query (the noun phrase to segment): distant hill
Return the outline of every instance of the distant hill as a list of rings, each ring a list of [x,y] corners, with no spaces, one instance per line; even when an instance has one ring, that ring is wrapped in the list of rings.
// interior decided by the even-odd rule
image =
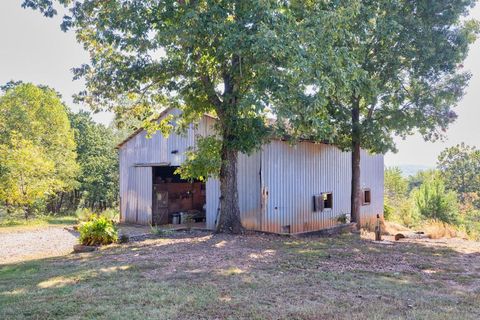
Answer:
[[[433,169],[435,168],[434,166],[418,165],[411,164],[408,164],[404,165],[399,165],[395,167],[397,167],[401,170],[404,177],[406,177],[414,175],[420,171],[429,170],[429,169]]]

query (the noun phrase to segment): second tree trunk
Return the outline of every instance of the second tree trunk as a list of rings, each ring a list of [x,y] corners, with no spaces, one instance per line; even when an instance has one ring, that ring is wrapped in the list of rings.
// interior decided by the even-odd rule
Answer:
[[[217,226],[216,228],[217,232],[234,233],[239,233],[243,232],[243,229],[240,218],[240,213],[238,201],[237,172],[238,152],[235,150],[231,150],[223,146],[221,152],[221,156],[222,162],[220,172],[220,212],[217,219]]]

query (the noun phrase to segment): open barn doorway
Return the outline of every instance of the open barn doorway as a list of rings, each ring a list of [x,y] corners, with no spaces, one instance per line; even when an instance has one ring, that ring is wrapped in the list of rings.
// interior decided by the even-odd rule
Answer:
[[[165,225],[169,224],[176,225],[186,225],[204,228],[206,216],[205,210],[206,198],[206,190],[205,183],[197,180],[190,181],[181,179],[180,176],[174,173],[178,167],[172,166],[159,166],[153,167],[152,174],[153,181],[152,214],[152,225]]]

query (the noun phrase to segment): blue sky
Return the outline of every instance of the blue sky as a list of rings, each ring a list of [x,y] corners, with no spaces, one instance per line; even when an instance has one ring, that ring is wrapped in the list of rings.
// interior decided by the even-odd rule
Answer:
[[[76,42],[74,33],[63,33],[59,27],[60,21],[59,17],[52,19],[46,19],[37,12],[20,8],[22,0],[0,0],[0,85],[10,80],[18,80],[49,85],[61,93],[64,99],[75,111],[82,107],[72,103],[71,95],[83,89],[83,83],[79,81],[73,81],[70,69],[88,61],[88,56],[81,46]],[[464,68],[473,74],[467,93],[456,109],[459,118],[456,123],[451,126],[447,133],[447,139],[442,142],[424,142],[419,136],[412,136],[405,140],[397,139],[399,152],[396,154],[388,153],[385,158],[386,165],[395,166],[411,164],[415,165],[434,166],[438,155],[444,148],[463,142],[480,147],[480,41],[476,42],[472,47]],[[107,113],[101,113],[94,116],[95,120],[104,123],[109,123],[112,117]],[[472,11],[472,16],[480,20],[480,5]]]

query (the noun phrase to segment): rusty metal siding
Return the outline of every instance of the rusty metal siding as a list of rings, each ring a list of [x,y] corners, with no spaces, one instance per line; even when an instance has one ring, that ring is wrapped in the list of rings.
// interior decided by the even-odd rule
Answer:
[[[366,152],[362,150],[361,159],[361,186],[366,189],[370,189],[371,193],[371,203],[368,205],[361,206],[361,224],[364,225],[368,223],[375,223],[377,214],[383,214],[384,204],[384,159],[383,155],[370,155]]]
[[[351,157],[350,153],[344,152],[333,146],[329,145],[304,142],[292,146],[282,141],[274,141],[263,147],[262,160],[263,188],[266,199],[262,227],[262,231],[279,233],[285,231],[288,225],[291,233],[307,232],[332,227],[338,224],[337,220],[339,216],[350,212]],[[379,176],[383,169],[383,156],[371,156],[363,152],[362,157],[362,184],[372,190],[372,202],[370,206],[362,208],[362,212],[369,217],[383,212],[383,176]],[[313,195],[323,192],[333,192],[333,208],[318,212],[313,212]]]
[[[350,212],[351,154],[330,145],[302,142],[294,146],[279,140],[274,140],[259,151],[250,156],[239,154],[238,173],[238,184],[239,200],[242,222],[246,228],[270,232],[283,232],[282,227],[289,226],[292,233],[318,230],[336,225],[338,216]],[[152,187],[152,166],[163,165],[180,165],[185,159],[185,151],[191,147],[195,147],[195,135],[207,136],[213,134],[214,119],[205,115],[197,126],[191,125],[186,135],[182,136],[172,134],[166,139],[158,132],[148,139],[145,132],[140,132],[122,145],[119,150],[120,166],[120,181],[121,215],[122,221],[147,224],[151,223]],[[371,189],[371,205],[361,207],[362,224],[383,212],[383,156],[372,156],[362,151],[361,165],[362,171],[361,179],[362,187]],[[220,194],[219,181],[215,179],[209,179],[206,183],[206,206],[207,228],[214,229],[218,211]],[[313,212],[313,195],[324,192],[333,192],[333,209],[328,209],[322,212]]]

